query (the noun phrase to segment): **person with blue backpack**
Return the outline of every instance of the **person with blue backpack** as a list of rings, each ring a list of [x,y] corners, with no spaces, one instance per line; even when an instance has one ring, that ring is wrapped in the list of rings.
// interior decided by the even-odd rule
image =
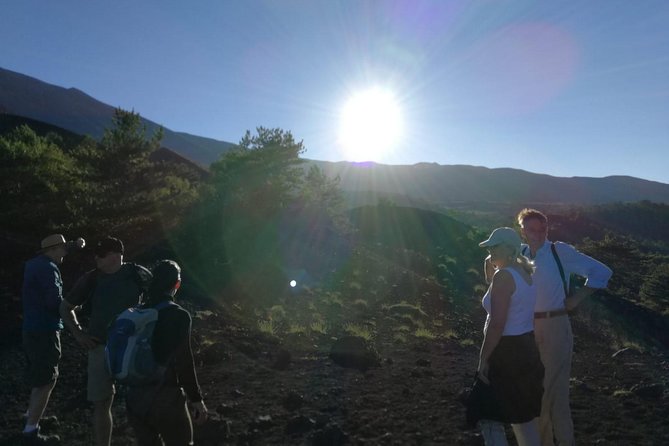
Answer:
[[[199,424],[206,421],[208,414],[197,379],[191,345],[191,329],[192,321],[189,312],[174,302],[174,298],[181,285],[181,270],[178,264],[171,260],[161,260],[152,270],[153,278],[144,303],[138,310],[158,311],[157,318],[150,337],[152,357],[158,367],[154,377],[143,383],[129,384],[126,400],[129,421],[135,432],[139,445],[152,446],[162,444],[180,446],[193,444],[193,433],[192,420],[188,409],[187,402],[193,407],[194,421]],[[120,321],[126,316],[122,315],[110,329],[110,337],[114,336],[114,326],[118,327],[124,324]],[[116,371],[129,379],[131,374],[120,369]],[[108,344],[108,350],[115,349]],[[111,369],[115,368],[112,360]]]
[[[95,247],[95,256],[96,268],[80,278],[60,305],[60,314],[66,327],[71,331],[76,341],[88,351],[87,380],[87,398],[94,405],[93,425],[96,446],[110,446],[113,422],[111,409],[115,392],[114,382],[105,366],[105,346],[108,326],[115,320],[118,314],[128,308],[139,304],[151,278],[151,274],[144,266],[123,262],[124,246],[121,240],[113,237],[107,237],[100,240]],[[87,330],[82,329],[73,310],[90,303],[90,318]]]

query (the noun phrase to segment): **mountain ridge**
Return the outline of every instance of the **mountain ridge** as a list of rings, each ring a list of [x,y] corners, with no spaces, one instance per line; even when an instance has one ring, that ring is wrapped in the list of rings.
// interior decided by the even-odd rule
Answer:
[[[586,177],[559,177],[507,167],[498,168],[464,165],[443,165],[425,162],[409,165],[389,165],[374,163],[331,162],[305,159],[307,165],[318,165],[329,177],[339,177],[342,190],[351,197],[350,202],[360,205],[375,204],[380,199],[398,200],[403,204],[435,209],[467,206],[472,203],[507,203],[511,206],[549,203],[583,205],[647,200],[662,203],[669,203],[669,184],[622,175],[613,175],[600,178]],[[54,125],[78,134],[87,134],[99,139],[110,124],[115,108],[96,99],[74,87],[65,88],[50,84],[30,76],[0,68],[0,112],[22,116]],[[225,153],[233,148],[235,144],[164,128],[163,146],[203,167],[207,167]],[[142,118],[149,132],[157,130],[161,126],[148,119]]]
[[[651,201],[669,204],[669,185],[628,176],[610,176],[601,178],[583,177],[557,177],[546,174],[540,174],[514,168],[489,168],[481,166],[422,164],[399,166],[367,163],[359,164],[339,162],[311,161],[331,177],[339,177],[342,189],[350,193],[361,193],[373,190],[379,199],[387,195],[399,195],[421,200],[438,206],[451,207],[460,203],[476,202],[485,203],[506,203],[599,204],[615,202]]]
[[[105,128],[109,127],[115,108],[98,100],[79,89],[72,87],[67,88],[51,84],[30,76],[0,68],[0,112],[22,116],[54,125],[78,134],[86,134],[98,139],[103,135]],[[163,145],[196,163],[203,166],[207,166],[233,147],[233,143],[171,130],[164,126]],[[141,117],[149,132],[153,132],[162,127],[155,122]]]

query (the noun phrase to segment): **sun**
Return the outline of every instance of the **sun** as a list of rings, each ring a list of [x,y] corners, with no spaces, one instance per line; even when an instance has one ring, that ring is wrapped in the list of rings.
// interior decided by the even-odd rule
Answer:
[[[351,161],[381,161],[389,155],[398,145],[401,141],[403,130],[403,121],[400,106],[391,91],[378,87],[374,87],[367,90],[361,91],[351,96],[345,103],[341,110],[338,138],[345,159]]]

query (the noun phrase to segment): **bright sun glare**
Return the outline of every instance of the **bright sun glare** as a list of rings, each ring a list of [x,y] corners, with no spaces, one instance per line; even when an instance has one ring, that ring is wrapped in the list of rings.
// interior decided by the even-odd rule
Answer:
[[[403,131],[403,122],[400,108],[392,92],[378,87],[374,87],[356,94],[348,99],[341,111],[339,133],[339,142],[346,160],[353,161],[380,161],[399,144]]]

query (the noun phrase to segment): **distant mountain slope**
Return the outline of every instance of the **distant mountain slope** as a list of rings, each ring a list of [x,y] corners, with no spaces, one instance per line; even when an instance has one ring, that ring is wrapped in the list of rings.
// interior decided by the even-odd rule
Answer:
[[[443,165],[423,163],[409,166],[393,166],[377,164],[334,163],[319,161],[309,161],[320,166],[329,177],[339,176],[350,207],[377,203],[380,197],[401,205],[432,209],[452,208],[482,210],[516,209],[520,205],[574,204],[584,205],[647,200],[662,203],[669,203],[669,185],[625,176],[613,176],[602,178],[574,177],[570,178],[556,177],[509,168],[493,169],[482,167],[459,165]],[[74,88],[68,89],[52,85],[31,77],[0,68],[0,113],[19,115],[57,126],[78,134],[86,134],[99,138],[110,123],[115,108],[97,100]],[[230,143],[165,129],[162,145],[202,166],[207,166],[235,145]],[[159,127],[155,122],[143,119],[150,131]]]
[[[428,205],[450,207],[466,207],[470,202],[478,205],[495,204],[523,205],[536,204],[555,204],[559,203],[584,205],[647,200],[662,203],[669,203],[669,184],[660,183],[626,176],[613,176],[601,178],[577,177],[566,178],[533,173],[517,169],[505,168],[490,169],[483,167],[460,165],[443,165],[422,163],[408,166],[393,166],[369,163],[358,164],[342,162],[336,163],[312,160],[330,177],[340,176],[342,189],[349,195],[365,196],[368,204],[375,204],[374,198],[403,197],[405,202],[396,204]]]
[[[109,127],[115,108],[99,101],[74,88],[65,88],[49,84],[34,78],[8,70],[0,68],[0,112],[26,117],[57,126],[78,134],[89,135],[97,139],[101,137],[105,128]],[[165,128],[162,144],[183,156],[205,167],[219,158],[221,154],[233,147],[233,143],[173,131]],[[160,126],[154,122],[143,118],[149,131],[153,131]]]

